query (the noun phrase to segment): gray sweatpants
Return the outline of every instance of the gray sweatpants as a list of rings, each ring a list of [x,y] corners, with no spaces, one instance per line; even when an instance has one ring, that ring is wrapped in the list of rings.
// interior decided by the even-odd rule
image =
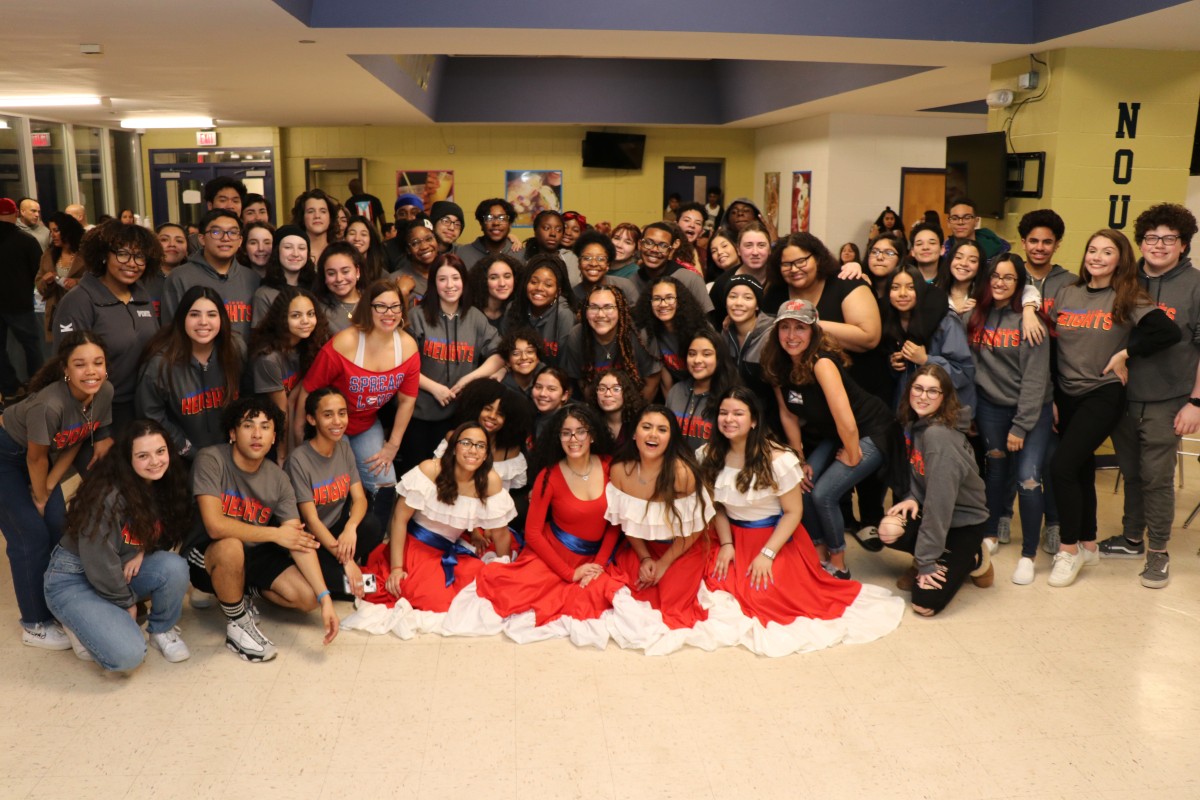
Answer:
[[[1186,397],[1157,402],[1144,403],[1130,401],[1124,414],[1111,436],[1116,451],[1117,461],[1125,482],[1124,497],[1123,533],[1130,541],[1139,541],[1147,537],[1150,550],[1166,550],[1174,520],[1175,504],[1174,479],[1180,438],[1174,432],[1174,417],[1187,401]]]

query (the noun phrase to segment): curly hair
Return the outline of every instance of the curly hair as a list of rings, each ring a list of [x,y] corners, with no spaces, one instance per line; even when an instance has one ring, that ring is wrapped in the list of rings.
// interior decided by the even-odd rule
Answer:
[[[1090,281],[1086,266],[1087,250],[1096,238],[1104,237],[1114,243],[1118,250],[1118,261],[1111,284],[1115,292],[1112,314],[1115,324],[1125,324],[1129,320],[1136,305],[1152,305],[1152,301],[1139,282],[1137,259],[1131,244],[1124,234],[1119,231],[1111,229],[1101,229],[1088,238],[1075,286],[1086,286]]]
[[[668,275],[660,275],[649,283],[640,296],[632,312],[634,323],[638,328],[656,339],[662,339],[665,333],[673,333],[680,347],[685,348],[697,331],[701,330],[708,324],[706,315],[702,310],[694,295],[676,278]],[[663,284],[671,286],[676,294],[675,314],[671,321],[671,331],[653,312],[652,294],[655,287]]]
[[[450,433],[446,450],[439,460],[439,470],[434,482],[438,501],[452,506],[458,499],[458,485],[455,478],[456,452],[457,443],[467,431],[478,430],[485,441],[487,440],[486,432],[481,429],[477,421],[471,420],[460,424]],[[486,505],[488,478],[494,464],[490,446],[485,453],[484,460],[475,471],[472,478],[477,497],[481,504]]]
[[[605,413],[599,407],[597,398],[599,382],[604,378],[610,376],[616,379],[620,387],[623,401],[621,412],[622,429],[630,429],[640,415],[645,403],[638,389],[627,372],[623,369],[614,369],[606,372],[596,372],[583,388],[584,399],[589,403],[600,413]]]
[[[786,383],[799,386],[809,385],[815,381],[814,368],[820,358],[829,358],[844,368],[849,366],[850,360],[837,341],[822,331],[819,322],[811,324],[812,332],[809,343],[803,352],[794,358],[787,353],[779,343],[778,322],[772,329],[771,333],[764,338],[760,358],[763,374],[768,383],[774,386],[782,386]]]
[[[320,188],[313,188],[298,195],[292,208],[291,224],[296,225],[307,232],[308,230],[304,223],[304,216],[305,206],[308,200],[313,199],[325,202],[329,215],[329,226],[325,235],[328,244],[337,241],[337,212],[340,206],[335,199]]]
[[[61,338],[56,353],[28,380],[27,391],[32,394],[56,382],[63,380],[67,364],[73,352],[79,347],[90,344],[100,347],[107,361],[108,355],[107,348],[100,336],[91,330],[71,331]]]
[[[788,447],[773,439],[768,426],[763,423],[763,410],[761,401],[755,392],[748,388],[739,386],[729,388],[718,397],[718,407],[727,400],[734,400],[745,404],[749,410],[752,426],[747,436],[744,451],[744,461],[734,483],[738,491],[744,494],[753,488],[777,490],[778,486],[772,467],[774,453],[783,451],[794,452]],[[704,451],[704,457],[700,464],[700,472],[705,485],[712,491],[717,477],[726,465],[726,460],[731,447],[730,441],[714,424],[713,433]]]
[[[590,451],[592,455],[607,455],[611,453],[612,443],[611,436],[601,416],[590,406],[577,402],[567,404],[558,410],[545,426],[534,447],[529,474],[542,477],[540,491],[544,494],[547,489],[550,473],[550,468],[566,458],[560,434],[562,427],[568,418],[575,419],[588,429],[592,440]]]
[[[783,251],[789,247],[796,247],[808,253],[815,263],[817,276],[825,281],[837,276],[841,268],[840,259],[831,252],[819,238],[809,232],[795,232],[777,241],[771,249],[766,265],[765,287],[768,291],[776,287],[788,287],[782,276],[781,267]]]
[[[65,249],[73,253],[78,252],[85,232],[84,228],[75,218],[64,212],[60,211],[52,213],[46,221],[47,227],[51,224],[58,226],[60,239],[63,246],[56,248],[52,245],[51,249],[56,257]]]
[[[623,292],[617,288],[601,284],[597,284],[590,287],[584,300],[585,309],[596,293],[607,292],[613,296],[616,307],[617,318],[614,341],[617,346],[617,358],[609,368],[616,368],[618,362],[628,373],[639,392],[646,381],[639,371],[636,357],[638,344],[636,340],[637,335]],[[591,325],[584,317],[584,323],[580,325],[583,361],[581,368],[581,379],[583,383],[590,383],[596,370],[595,363],[596,337]]]
[[[912,388],[918,378],[924,376],[930,376],[937,380],[943,396],[942,404],[936,413],[933,421],[944,425],[952,429],[956,429],[961,408],[961,404],[951,378],[944,368],[937,364],[927,363],[914,371],[905,386],[898,414],[899,422],[906,428],[916,421],[917,415],[912,409],[910,400]]]
[[[502,337],[495,352],[507,363],[511,357],[519,341],[525,341],[534,348],[539,362],[543,361],[545,354],[545,347],[543,338],[536,330],[528,325],[509,329],[507,333]]]
[[[455,417],[458,423],[477,422],[485,407],[500,401],[500,413],[504,419],[503,425],[493,434],[489,435],[492,448],[497,450],[522,449],[533,425],[534,411],[531,401],[524,396],[508,389],[495,380],[475,380],[466,385],[459,396]]]
[[[251,361],[272,352],[286,352],[293,350],[298,353],[298,377],[302,378],[307,372],[321,348],[330,338],[328,322],[322,307],[317,298],[311,292],[298,287],[288,286],[283,288],[269,308],[264,318],[252,332],[249,351]],[[311,334],[294,345],[290,343],[291,334],[288,323],[291,303],[298,298],[305,298],[312,304],[316,317],[316,324]]]
[[[508,266],[512,273],[513,279],[513,288],[512,293],[508,299],[504,301],[501,307],[501,317],[506,316],[518,293],[518,286],[522,282],[524,267],[518,259],[508,253],[501,253],[483,258],[467,270],[467,277],[472,297],[476,299],[476,303],[481,310],[486,310],[491,298],[488,286],[488,274],[493,266],[498,263]]]
[[[1051,209],[1036,209],[1025,214],[1018,223],[1018,234],[1021,239],[1025,239],[1036,227],[1045,227],[1049,229],[1057,240],[1061,240],[1065,234],[1065,224],[1061,216]],[[1137,240],[1140,242],[1140,235]]]
[[[226,406],[238,396],[242,365],[241,351],[233,334],[230,321],[221,297],[214,289],[199,284],[188,289],[183,295],[172,321],[159,329],[147,344],[142,357],[142,364],[148,363],[155,355],[162,355],[158,379],[164,382],[169,392],[174,396],[179,396],[179,390],[174,384],[173,375],[191,363],[193,344],[186,331],[187,318],[193,307],[199,300],[206,299],[215,305],[219,318],[219,331],[212,345],[224,377],[224,389],[221,406]]]
[[[284,413],[268,398],[256,395],[251,395],[246,397],[242,397],[227,406],[221,418],[221,424],[222,430],[229,434],[233,433],[243,422],[252,420],[261,415],[266,417],[273,424],[276,437],[284,431],[285,419]]]
[[[89,273],[97,277],[103,277],[108,269],[107,263],[108,255],[123,249],[141,253],[146,261],[144,274],[149,273],[153,274],[159,268],[163,254],[162,248],[155,234],[146,228],[135,224],[124,224],[114,220],[97,227],[85,235],[80,243],[79,252]]]
[[[534,273],[539,269],[548,269],[553,273],[558,284],[558,299],[554,302],[564,302],[572,312],[578,312],[579,304],[571,288],[566,268],[561,258],[556,255],[543,253],[530,258],[519,273],[514,273],[515,285],[507,316],[509,326],[530,325],[534,312],[528,294],[528,284]]]
[[[1197,219],[1184,205],[1172,203],[1160,203],[1148,208],[1137,217],[1134,228],[1135,241],[1140,245],[1147,233],[1161,226],[1177,232],[1184,247],[1188,248],[1197,231]]]
[[[134,421],[119,434],[113,447],[84,477],[66,513],[65,532],[78,538],[94,538],[106,535],[114,528],[127,530],[130,539],[139,542],[145,553],[171,549],[182,541],[192,509],[192,500],[187,466],[181,456],[173,452],[167,432],[159,423],[145,418]],[[168,468],[160,479],[149,482],[134,471],[132,461],[134,443],[139,437],[162,436],[169,458]],[[116,499],[111,505],[107,502],[111,495]]]

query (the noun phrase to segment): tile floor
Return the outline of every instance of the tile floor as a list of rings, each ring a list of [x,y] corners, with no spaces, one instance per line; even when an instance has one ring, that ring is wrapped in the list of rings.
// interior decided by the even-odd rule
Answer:
[[[324,648],[315,622],[267,609],[263,626],[281,648],[277,661],[254,666],[225,650],[220,611],[185,609],[181,627],[194,655],[187,663],[168,665],[155,651],[131,678],[110,677],[66,652],[45,652],[22,646],[6,567],[0,580],[0,686],[0,798],[346,798],[742,798],[1196,798],[1200,795],[1200,689],[1195,670],[1200,657],[1200,535],[1179,529],[1172,551],[1173,584],[1161,591],[1144,590],[1137,581],[1140,561],[1103,561],[1067,590],[1046,587],[1050,557],[1039,554],[1037,583],[1022,588],[1009,583],[1019,546],[1002,547],[993,589],[965,587],[946,614],[930,621],[907,614],[899,630],[879,642],[772,660],[736,650],[652,658],[615,649],[584,652],[563,641],[519,647],[502,638],[471,640],[424,637],[413,641],[349,631]],[[869,554],[850,544],[855,577],[890,586],[905,562],[897,553]],[[1111,494],[1113,472],[1099,477],[1104,535],[1119,525],[1120,496]],[[1177,509],[1180,523],[1197,499],[1200,471],[1194,463]]]

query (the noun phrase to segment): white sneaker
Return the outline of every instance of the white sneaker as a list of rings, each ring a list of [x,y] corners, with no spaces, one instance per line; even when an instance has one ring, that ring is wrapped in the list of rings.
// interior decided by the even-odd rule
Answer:
[[[1094,566],[1100,563],[1100,554],[1098,549],[1090,550],[1081,544],[1079,544],[1079,551],[1082,557],[1082,566]]]
[[[1032,558],[1022,557],[1019,561],[1017,566],[1012,576],[1012,583],[1019,585],[1028,585],[1033,583],[1035,575],[1035,563]]]
[[[64,630],[56,620],[46,623],[38,623],[31,627],[23,627],[22,641],[24,645],[50,650],[66,650],[71,649],[72,645]]]
[[[998,550],[999,544],[997,538],[991,537],[985,537],[983,540],[983,545],[987,550],[990,555],[995,555]]]
[[[268,661],[276,657],[277,651],[274,645],[259,629],[250,615],[246,614],[236,620],[227,620],[226,646],[245,660],[253,662],[259,662]]]
[[[215,595],[196,589],[192,589],[190,593],[190,602],[192,607],[198,609],[205,609],[210,608],[213,604],[215,599]]]
[[[1048,585],[1052,587],[1066,587],[1071,585],[1075,580],[1084,563],[1084,557],[1079,554],[1073,554],[1061,549],[1054,557],[1052,570],[1048,580]]]
[[[95,661],[92,655],[73,632],[73,631],[64,627],[64,631],[77,658],[84,661]]]
[[[189,659],[191,654],[186,644],[182,639],[178,627],[174,627],[166,632],[149,634],[149,641],[150,645],[161,652],[167,662],[176,663]]]

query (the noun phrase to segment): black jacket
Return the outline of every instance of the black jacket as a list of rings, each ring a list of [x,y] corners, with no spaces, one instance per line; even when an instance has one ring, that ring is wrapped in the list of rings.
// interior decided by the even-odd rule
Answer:
[[[0,313],[12,314],[32,312],[34,284],[41,257],[41,246],[33,237],[19,230],[15,223],[0,221]]]

